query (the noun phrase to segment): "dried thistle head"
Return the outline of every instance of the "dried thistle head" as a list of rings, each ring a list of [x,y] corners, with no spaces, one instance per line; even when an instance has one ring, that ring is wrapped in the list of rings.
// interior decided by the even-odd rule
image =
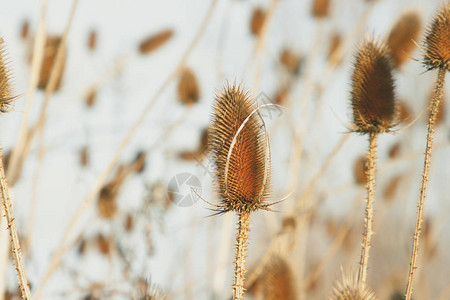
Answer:
[[[139,46],[139,50],[141,54],[146,54],[151,52],[159,48],[165,44],[173,35],[173,30],[169,29],[167,29],[160,32],[150,36],[145,39],[141,42]]]
[[[296,299],[296,293],[294,281],[293,273],[289,265],[286,260],[277,256],[272,258],[272,259],[265,267],[262,274],[263,282],[263,294],[265,300],[292,300]]]
[[[290,50],[289,49],[285,49],[281,52],[280,57],[280,61],[281,63],[286,69],[290,74],[294,75],[299,73],[301,60],[300,56],[294,53]]]
[[[439,10],[434,17],[432,22],[428,29],[424,43],[425,56],[424,63],[428,69],[444,69],[450,71],[450,5],[447,1]]]
[[[338,280],[333,288],[331,297],[328,299],[333,300],[375,300],[377,299],[374,293],[366,286],[362,284],[358,284],[357,277],[351,274],[349,276],[342,271],[342,282]]]
[[[414,41],[417,40],[422,28],[422,22],[421,17],[419,13],[415,11],[409,11],[401,16],[397,21],[393,27],[389,35],[387,40],[387,44],[390,49],[393,58],[393,62],[397,68],[399,67],[410,58],[411,52],[415,49],[415,45]]]
[[[181,74],[180,79],[178,83],[178,97],[181,103],[188,105],[191,105],[199,101],[200,94],[199,87],[197,79],[195,75],[191,69],[185,68]]]
[[[367,170],[368,171],[367,165],[367,161],[368,161],[366,156],[361,156],[355,161],[354,166],[354,178],[356,183],[363,186],[367,184],[368,180]]]
[[[17,98],[13,95],[12,76],[7,57],[6,49],[5,45],[4,40],[0,38],[0,112],[3,113],[10,111],[10,103]]]
[[[215,161],[216,189],[221,199],[219,210],[225,212],[233,210],[239,212],[248,212],[267,207],[265,203],[270,191],[270,157],[262,119],[258,113],[255,101],[241,86],[227,84],[221,93],[216,95],[209,134],[209,148]]]
[[[380,133],[389,131],[395,124],[396,114],[396,110],[394,88],[394,80],[392,74],[392,68],[391,57],[387,49],[382,43],[372,40],[368,40],[359,48],[355,57],[354,68],[352,79],[351,103],[353,110],[353,120],[355,127],[355,131],[363,133],[369,133],[373,132]]]
[[[97,43],[97,31],[94,29],[93,29],[89,32],[88,43],[88,47],[91,51],[96,49]]]

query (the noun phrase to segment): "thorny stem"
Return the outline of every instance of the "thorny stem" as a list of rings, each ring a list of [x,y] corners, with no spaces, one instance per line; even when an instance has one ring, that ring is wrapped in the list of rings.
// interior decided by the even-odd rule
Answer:
[[[418,254],[419,242],[423,219],[423,212],[424,202],[428,181],[428,177],[430,166],[430,160],[433,141],[434,127],[439,107],[440,102],[443,96],[443,88],[445,79],[446,71],[445,69],[440,69],[436,83],[432,100],[429,107],[429,111],[428,128],[423,171],[422,176],[422,181],[418,206],[417,216],[413,241],[413,246],[411,259],[406,293],[405,298],[406,300],[410,300],[412,295],[414,276]]]
[[[18,236],[17,229],[15,225],[13,212],[11,202],[9,196],[5,174],[3,166],[3,160],[1,150],[0,153],[0,176],[1,194],[2,202],[4,209],[10,235],[11,243],[12,247],[12,251],[14,262],[18,276],[20,291],[21,289],[22,298],[26,300],[31,299],[31,295],[22,259],[20,244]]]
[[[366,207],[365,212],[364,231],[363,238],[360,261],[360,265],[358,275],[358,284],[366,285],[369,255],[369,251],[371,246],[371,238],[373,234],[372,226],[373,222],[373,215],[374,209],[373,209],[375,186],[376,159],[377,141],[377,132],[371,132],[369,139],[369,149],[368,154],[367,169],[366,173],[368,177],[368,180],[366,185],[367,193]]]
[[[235,266],[235,270],[233,286],[233,300],[240,300],[244,298],[244,291],[245,293],[244,284],[244,278],[246,270],[245,267],[245,261],[247,249],[248,241],[248,236],[250,221],[250,212],[240,212],[238,215],[239,219],[238,224],[238,231],[236,241],[236,255],[234,264]]]

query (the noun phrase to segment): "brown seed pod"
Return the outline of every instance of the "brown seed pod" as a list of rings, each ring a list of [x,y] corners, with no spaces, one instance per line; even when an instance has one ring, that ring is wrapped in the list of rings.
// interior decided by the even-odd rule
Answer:
[[[313,16],[317,18],[323,18],[328,16],[329,14],[330,0],[313,0],[311,13],[312,13]]]
[[[178,97],[180,102],[187,105],[191,105],[198,102],[200,95],[198,82],[195,75],[192,70],[187,68],[183,70],[178,83]]]
[[[89,33],[88,42],[88,48],[91,50],[95,50],[97,45],[97,34],[96,30],[92,29]]]
[[[106,185],[100,190],[99,197],[97,201],[97,205],[100,216],[106,219],[111,219],[115,217],[117,213],[117,197],[118,189],[113,181],[112,183]]]
[[[99,234],[96,239],[97,243],[97,246],[100,252],[104,255],[106,255],[110,253],[111,249],[111,242],[109,237],[105,237],[103,234]]]
[[[10,103],[16,99],[13,95],[12,76],[7,57],[6,49],[5,45],[4,40],[0,38],[0,113],[4,113],[10,110]]]
[[[368,287],[363,284],[358,284],[356,276],[350,275],[346,275],[342,270],[342,281],[337,281],[334,287],[331,295],[330,300],[375,300],[377,299],[374,293]]]
[[[367,157],[365,156],[361,156],[355,161],[354,166],[354,174],[355,182],[359,184],[360,185],[366,185],[368,180],[367,170]]]
[[[401,100],[396,102],[398,114],[398,120],[399,122],[403,122],[410,121],[412,116],[412,112],[411,109],[405,101]]]
[[[257,112],[255,102],[241,86],[227,84],[221,93],[217,94],[213,108],[211,126],[209,130],[209,147],[215,162],[216,188],[221,200],[220,210],[224,212],[232,210],[239,212],[249,212],[266,207],[265,200],[269,197],[270,189],[270,157],[262,119]]]
[[[44,55],[42,63],[41,70],[39,78],[38,88],[44,90],[49,82],[51,73],[55,62],[58,49],[62,39],[60,36],[51,36],[47,38],[46,43],[44,50]],[[59,90],[61,86],[62,77],[64,69],[66,58],[66,49],[63,49],[63,57],[62,66],[59,73],[57,75],[57,82],[55,86],[55,91]]]
[[[292,300],[296,299],[296,293],[294,281],[293,273],[289,265],[286,260],[280,257],[276,256],[265,266],[262,274],[263,280],[263,294],[265,300]]]
[[[251,33],[257,36],[261,33],[262,27],[264,23],[266,15],[266,12],[261,8],[256,8],[253,12],[250,24],[250,29]]]
[[[387,40],[387,44],[391,52],[393,58],[393,62],[395,67],[399,67],[405,62],[411,58],[411,52],[415,49],[415,45],[414,41],[418,39],[422,26],[422,22],[421,17],[419,13],[414,11],[410,11],[402,15],[397,21],[394,25],[389,35]]]
[[[291,51],[287,49],[285,49],[281,52],[280,57],[280,61],[282,65],[286,68],[289,73],[294,75],[299,73],[300,65],[301,60],[299,56],[295,54]]]
[[[392,201],[397,192],[399,184],[400,184],[402,177],[402,175],[397,175],[391,179],[385,189],[383,195],[384,200],[388,203]]]
[[[29,22],[28,20],[24,20],[22,24],[21,29],[20,35],[22,39],[26,39],[28,37],[29,29]]]
[[[389,150],[388,154],[389,158],[393,159],[398,157],[401,149],[401,144],[398,142],[393,145],[392,146]]]
[[[170,29],[166,29],[154,35],[152,35],[148,37],[141,42],[139,46],[139,50],[141,54],[147,54],[159,48],[169,41],[171,37],[172,37],[174,32]]]
[[[424,43],[425,56],[424,63],[429,70],[437,68],[449,71],[450,69],[450,5],[447,1],[439,10],[434,17],[431,24],[428,29]]]
[[[392,74],[392,68],[391,57],[383,44],[372,40],[367,40],[359,49],[355,57],[354,68],[352,79],[352,83],[351,102],[353,110],[353,120],[355,127],[355,131],[363,133],[380,133],[389,131],[394,124],[396,116],[396,110],[394,90],[394,80]]]
[[[79,160],[80,166],[84,167],[88,165],[89,163],[89,150],[87,146],[83,146],[79,151]]]
[[[97,92],[96,88],[95,87],[90,89],[86,97],[86,106],[90,107],[94,106],[95,102],[96,102]]]
[[[276,104],[281,105],[285,104],[289,96],[289,88],[288,86],[284,86],[284,87],[277,91],[274,97],[275,101]]]

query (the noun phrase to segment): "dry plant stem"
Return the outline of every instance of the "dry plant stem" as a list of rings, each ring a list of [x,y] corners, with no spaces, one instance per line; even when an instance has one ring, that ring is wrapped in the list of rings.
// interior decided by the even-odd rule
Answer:
[[[236,255],[234,264],[235,266],[235,270],[233,286],[233,300],[240,300],[244,298],[245,289],[244,288],[244,278],[246,270],[245,267],[245,260],[247,251],[248,239],[248,235],[250,223],[250,212],[240,212],[238,215],[239,220],[238,223],[238,231],[236,241]]]
[[[151,110],[163,92],[178,75],[183,68],[189,56],[199,41],[205,30],[208,23],[211,18],[212,14],[217,3],[217,0],[212,0],[210,6],[200,27],[197,33],[180,60],[178,64],[173,71],[158,90],[144,109],[135,123],[130,129],[118,147],[112,159],[100,176],[92,189],[82,203],[78,207],[69,223],[59,244],[52,257],[48,268],[39,287],[37,289],[35,298],[39,299],[42,293],[43,288],[60,263],[62,256],[65,251],[66,247],[70,240],[71,235],[77,222],[80,217],[94,200],[103,185],[106,181],[110,173],[116,165],[122,152],[131,140],[145,119],[147,115]]]
[[[9,196],[6,179],[3,166],[3,159],[1,151],[0,154],[0,179],[2,202],[7,222],[10,235],[10,240],[12,247],[12,251],[14,262],[16,269],[18,275],[19,285],[23,299],[31,299],[30,289],[28,284],[22,259],[20,244],[17,231],[15,224],[13,212],[11,202]]]
[[[414,278],[419,247],[419,242],[423,219],[423,212],[424,202],[428,180],[430,165],[430,161],[433,142],[434,127],[440,102],[443,96],[443,88],[445,80],[446,70],[444,69],[440,69],[435,86],[434,95],[430,107],[428,123],[428,128],[424,162],[424,167],[422,175],[422,181],[419,200],[415,230],[413,240],[413,246],[408,279],[405,299],[410,300],[412,295]]]
[[[373,222],[373,217],[374,207],[373,209],[375,186],[376,158],[377,142],[377,133],[371,131],[369,139],[369,146],[367,167],[367,171],[368,181],[366,185],[367,192],[367,196],[365,214],[364,229],[362,247],[361,253],[360,264],[358,275],[358,284],[366,284],[369,255],[369,251],[371,246],[371,238],[373,234],[372,226]]]

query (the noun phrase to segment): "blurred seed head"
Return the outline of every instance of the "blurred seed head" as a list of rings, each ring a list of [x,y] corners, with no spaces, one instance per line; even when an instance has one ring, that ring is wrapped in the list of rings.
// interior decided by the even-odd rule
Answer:
[[[101,190],[97,202],[98,211],[101,217],[106,219],[110,219],[114,218],[117,214],[117,199],[118,189],[114,182],[105,185]]]
[[[281,52],[280,57],[280,61],[282,65],[283,65],[290,74],[295,75],[299,73],[301,60],[300,56],[297,55],[290,50],[289,49],[285,49]]]
[[[142,151],[139,151],[136,155],[136,156],[131,166],[134,171],[138,173],[142,173],[145,169],[146,162],[147,156],[146,152]]]
[[[92,51],[96,49],[97,43],[97,34],[96,30],[92,29],[89,33],[88,42],[88,48]]]
[[[402,177],[402,175],[396,175],[389,181],[383,193],[383,198],[386,203],[390,203],[394,198],[398,190],[398,187],[401,181]]]
[[[261,33],[262,27],[264,23],[266,15],[266,11],[261,8],[256,8],[253,12],[250,24],[250,29],[251,33],[257,36]]]
[[[89,164],[89,150],[87,146],[83,146],[79,151],[79,160],[80,166],[85,167]]]
[[[401,144],[398,142],[391,146],[388,153],[389,158],[393,159],[398,157],[401,149]]]
[[[313,0],[311,13],[312,13],[313,16],[317,18],[323,18],[329,16],[330,0]]]
[[[94,87],[89,90],[87,95],[86,98],[86,105],[87,107],[91,107],[95,105],[97,94],[97,89]]]
[[[288,263],[285,259],[278,256],[274,256],[271,260],[264,268],[262,275],[263,279],[263,295],[265,300],[292,300],[296,299],[296,293],[293,273]]]
[[[173,30],[169,29],[167,29],[155,34],[148,37],[143,40],[142,41],[139,46],[139,52],[142,54],[147,54],[161,47],[169,41],[173,35]]]
[[[375,300],[377,299],[374,293],[366,286],[362,284],[358,284],[357,278],[352,274],[346,274],[342,270],[342,281],[337,281],[334,286],[330,300]]]
[[[187,105],[191,105],[197,103],[199,99],[200,95],[199,87],[197,79],[195,75],[191,69],[185,68],[182,73],[179,80],[178,85],[178,97],[181,103]]]
[[[0,37],[0,113],[4,113],[9,111],[11,102],[15,100],[16,98],[13,94],[12,76],[12,72],[9,66],[7,55],[6,48],[4,40]]]
[[[450,3],[447,2],[438,10],[427,30],[426,37],[424,43],[425,56],[424,63],[428,69],[444,69],[450,71]]]
[[[352,77],[352,83],[351,102],[353,110],[353,120],[355,127],[355,131],[363,133],[369,133],[373,132],[380,133],[388,131],[394,126],[396,117],[396,110],[394,88],[394,80],[392,74],[392,67],[391,58],[386,48],[381,42],[377,42],[373,40],[368,40],[359,48],[355,56],[354,69]]]
[[[396,102],[398,114],[398,121],[400,122],[404,122],[411,121],[412,115],[412,111],[410,107],[408,105],[406,101],[402,100]]]
[[[361,156],[355,161],[354,166],[354,178],[356,183],[363,186],[367,184],[368,179],[367,170],[368,172],[367,163],[367,157],[365,156]]]
[[[334,32],[330,37],[329,47],[328,52],[328,60],[335,64],[341,64],[339,63],[343,60],[341,58],[338,62],[337,58],[338,59],[337,55],[338,53],[337,51],[341,45],[342,41],[342,37],[340,33],[336,32]]]
[[[393,59],[394,66],[398,68],[411,58],[411,52],[415,49],[415,45],[414,41],[417,41],[422,29],[422,23],[421,16],[418,12],[414,11],[410,11],[400,16],[400,17],[394,25],[389,35],[387,40],[387,44],[391,52]]]
[[[20,35],[22,39],[26,39],[28,37],[29,31],[29,22],[28,20],[24,20],[22,24],[21,29]]]
[[[44,55],[41,68],[38,85],[38,88],[45,90],[49,82],[51,73],[55,62],[58,49],[63,37],[58,36],[48,36],[46,40],[46,44],[44,50]],[[62,77],[64,70],[66,58],[66,50],[64,47],[63,52],[63,56],[62,65],[60,70],[57,75],[57,79],[54,91],[58,91],[61,87]]]
[[[263,207],[265,200],[269,197],[270,189],[270,158],[267,160],[267,150],[262,120],[257,113],[251,114],[256,108],[256,104],[254,100],[242,86],[232,85],[227,84],[221,92],[217,94],[213,107],[211,126],[209,130],[209,147],[216,165],[215,172],[216,177],[215,184],[216,189],[221,199],[221,210],[224,212],[232,210],[240,212],[245,211],[249,212]],[[230,147],[236,136],[235,142],[229,160],[228,177],[226,168]],[[236,133],[248,116],[248,121],[237,136]]]

